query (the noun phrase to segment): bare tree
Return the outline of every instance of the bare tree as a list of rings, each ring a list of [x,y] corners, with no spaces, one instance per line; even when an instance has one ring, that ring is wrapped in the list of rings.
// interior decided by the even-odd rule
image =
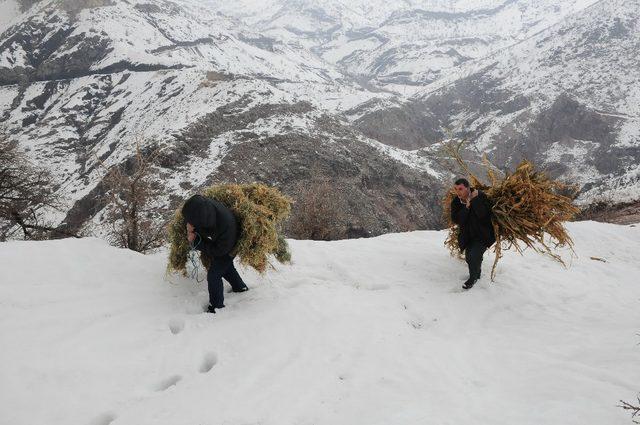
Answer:
[[[0,240],[6,240],[16,230],[21,231],[23,239],[43,239],[64,236],[78,236],[54,227],[43,219],[42,213],[45,208],[59,209],[59,204],[54,195],[54,180],[48,171],[31,163],[25,155],[20,151],[16,142],[10,141],[5,136],[0,136]]]
[[[109,169],[103,181],[109,201],[106,223],[112,227],[109,235],[113,244],[139,252],[146,252],[162,245],[165,239],[165,228],[164,224],[154,220],[151,202],[161,193],[151,178],[151,173],[161,151],[157,147],[143,152],[138,143],[135,156],[124,163]]]

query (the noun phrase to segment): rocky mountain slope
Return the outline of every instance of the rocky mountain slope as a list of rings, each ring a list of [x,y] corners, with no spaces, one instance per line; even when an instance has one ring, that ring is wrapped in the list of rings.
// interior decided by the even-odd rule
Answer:
[[[585,202],[609,187],[613,198],[628,184],[637,184],[640,123],[637,109],[640,87],[637,58],[639,1],[610,1],[576,0],[554,5],[552,1],[489,0],[445,2],[440,0],[407,1],[400,4],[343,0],[239,2],[180,0],[0,0],[0,126],[4,134],[18,142],[32,160],[52,170],[65,208],[50,213],[50,220],[74,227],[99,227],[104,211],[102,180],[108,168],[128,160],[137,146],[162,146],[162,160],[154,172],[163,194],[156,202],[158,218],[167,217],[184,196],[204,185],[225,181],[261,181],[278,186],[295,198],[310,182],[330,180],[339,196],[342,236],[357,236],[440,226],[439,197],[452,176],[433,152],[449,132],[469,139],[478,152],[488,152],[494,162],[507,167],[526,155],[544,165],[557,176],[575,179],[582,187]]]
[[[640,63],[637,53],[640,43],[640,3],[636,0],[603,1],[511,48],[470,64],[461,78],[452,79],[417,94],[405,104],[360,115],[356,120],[357,126],[370,136],[389,144],[408,149],[430,146],[446,137],[449,130],[455,136],[467,139],[473,151],[488,154],[493,163],[510,168],[524,158],[531,159],[557,177],[577,183],[581,188],[580,201],[626,199],[640,188]]]
[[[433,175],[396,159],[390,149],[351,130],[337,113],[375,95],[342,78],[340,74],[304,50],[277,43],[266,44],[245,28],[241,33],[228,30],[231,24],[195,3],[139,2],[86,3],[85,8],[72,10],[57,2],[39,2],[3,33],[0,96],[6,133],[19,140],[34,161],[48,164],[61,181],[59,193],[67,202],[67,210],[54,218],[74,226],[95,219],[104,205],[100,183],[106,169],[127,159],[137,145],[160,144],[165,153],[156,174],[167,195],[157,203],[165,214],[193,188],[219,181],[262,181],[277,185],[294,197],[296,188],[311,179],[335,178],[352,205],[344,209],[343,226],[346,232],[369,233],[437,226],[436,214],[426,213],[439,207],[424,208],[425,200],[432,198],[439,185]],[[396,206],[381,205],[379,199],[398,198]]]

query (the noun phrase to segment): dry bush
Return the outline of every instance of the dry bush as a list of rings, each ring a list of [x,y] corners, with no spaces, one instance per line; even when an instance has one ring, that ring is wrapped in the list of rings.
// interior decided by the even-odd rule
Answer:
[[[576,219],[579,220],[607,221],[611,215],[612,209],[615,208],[614,203],[610,201],[598,200],[582,208]]]
[[[212,87],[216,86],[219,82],[226,81],[233,81],[236,77],[234,74],[222,72],[214,71],[207,71],[204,79],[200,82],[200,87]]]
[[[43,218],[43,209],[58,209],[60,206],[54,194],[55,181],[48,171],[33,164],[29,160],[19,149],[16,142],[12,142],[0,135],[0,240],[5,240],[13,234],[15,230],[21,231],[23,239],[44,239],[76,235],[54,227]]]
[[[297,192],[294,210],[289,225],[292,234],[298,239],[317,240],[334,240],[343,237],[344,233],[339,224],[342,201],[334,183],[327,179],[318,178],[304,184]]]
[[[161,193],[154,185],[151,173],[155,162],[161,151],[155,147],[146,153],[137,145],[135,156],[125,163],[115,166],[108,170],[103,180],[109,202],[107,206],[106,224],[110,226],[109,238],[114,245],[140,252],[146,252],[161,246],[165,239],[165,226],[153,219],[153,212],[149,204]]]

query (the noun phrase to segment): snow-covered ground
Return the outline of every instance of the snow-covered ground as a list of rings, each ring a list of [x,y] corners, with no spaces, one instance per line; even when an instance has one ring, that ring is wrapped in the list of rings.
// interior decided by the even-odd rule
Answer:
[[[639,347],[640,313],[640,227],[581,222],[568,225],[577,247],[568,269],[535,253],[507,253],[499,267],[495,284],[488,281],[490,254],[480,283],[468,293],[458,289],[466,275],[464,264],[450,257],[443,246],[444,233],[431,231],[386,235],[378,238],[331,242],[291,241],[295,261],[261,277],[249,271],[242,272],[252,289],[246,294],[227,294],[227,308],[212,316],[201,312],[207,298],[204,284],[165,274],[166,252],[147,256],[111,247],[99,239],[1,243],[0,255],[0,425],[49,425],[165,424],[169,425],[318,424],[506,424],[630,424],[630,417],[616,405],[619,399],[632,400],[640,389]]]

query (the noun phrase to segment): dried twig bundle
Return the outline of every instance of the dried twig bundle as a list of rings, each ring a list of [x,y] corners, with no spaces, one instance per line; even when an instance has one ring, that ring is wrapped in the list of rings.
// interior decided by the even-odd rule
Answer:
[[[469,169],[459,155],[459,147],[447,150],[469,176],[470,183],[476,188],[483,190],[492,203],[493,216],[492,220],[496,238],[495,250],[496,254],[492,269],[491,278],[494,279],[496,266],[504,250],[514,249],[520,253],[527,247],[541,253],[547,254],[564,265],[561,256],[552,250],[566,246],[573,248],[573,243],[564,226],[564,222],[569,221],[579,212],[579,208],[573,205],[572,198],[563,194],[569,192],[573,187],[551,179],[543,172],[537,171],[532,163],[526,160],[521,162],[513,173],[508,173],[501,177],[496,176],[495,168],[485,159],[485,169],[491,185],[484,185]],[[449,235],[444,243],[453,254],[460,253],[457,241],[457,226],[450,220],[450,205],[455,193],[448,192],[444,200],[444,209],[449,227]]]
[[[545,173],[535,170],[533,164],[524,160],[514,172],[499,180],[490,173],[491,186],[486,192],[493,205],[493,221],[496,238],[496,256],[492,270],[492,278],[494,277],[496,264],[502,255],[502,249],[513,248],[522,253],[522,245],[538,252],[547,254],[564,265],[562,258],[551,249],[567,246],[573,248],[573,243],[564,226],[564,222],[569,221],[579,212],[579,208],[573,205],[571,198],[561,194],[571,188],[565,184],[550,179]]]

